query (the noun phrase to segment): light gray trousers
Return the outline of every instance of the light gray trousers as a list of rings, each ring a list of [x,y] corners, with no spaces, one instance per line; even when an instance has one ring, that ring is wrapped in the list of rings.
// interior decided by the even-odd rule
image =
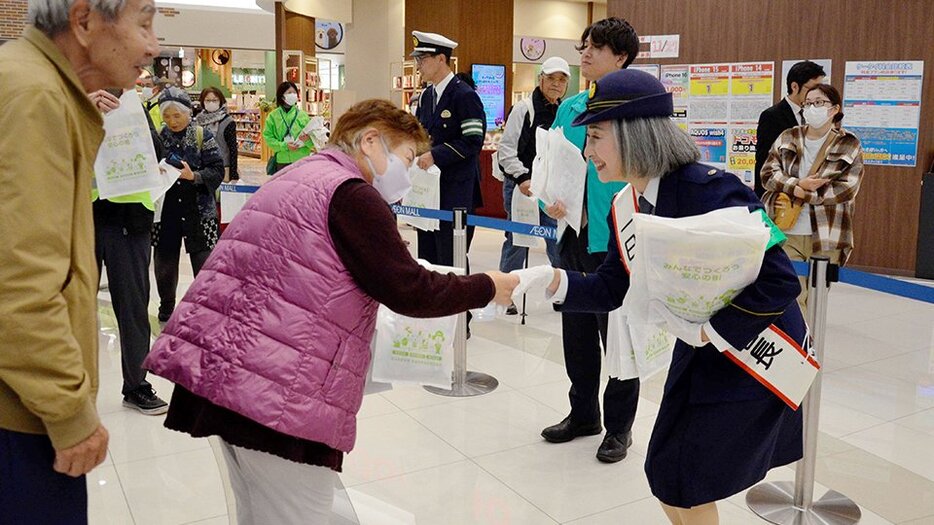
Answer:
[[[335,486],[338,474],[329,468],[297,463],[266,453],[238,447],[221,440],[221,446],[228,469],[232,489],[236,500],[238,525],[303,525],[308,524],[327,525],[331,518]]]

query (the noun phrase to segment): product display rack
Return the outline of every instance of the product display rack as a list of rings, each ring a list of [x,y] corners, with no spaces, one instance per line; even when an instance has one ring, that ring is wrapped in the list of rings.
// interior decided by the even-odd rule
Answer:
[[[331,90],[321,85],[321,78],[320,71],[326,67],[330,73],[330,60],[313,57],[306,57],[303,51],[295,50],[283,50],[282,55],[284,78],[296,84],[301,91],[302,109],[311,116],[320,116],[330,123],[332,113]]]
[[[390,88],[394,92],[401,93],[402,97],[401,101],[402,109],[414,114],[414,109],[417,104],[417,101],[423,90],[421,77],[417,69],[415,60],[405,60],[401,62],[395,62],[390,64],[390,71],[392,76]],[[456,74],[458,70],[457,65],[457,57],[451,57],[450,62],[452,71]]]
[[[263,124],[260,111],[256,109],[248,110],[231,110],[230,114],[236,124],[238,151],[240,155],[256,158],[261,158],[263,143],[262,134]]]

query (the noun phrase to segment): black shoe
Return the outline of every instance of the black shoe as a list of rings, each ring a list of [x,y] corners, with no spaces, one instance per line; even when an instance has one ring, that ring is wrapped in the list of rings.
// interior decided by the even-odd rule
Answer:
[[[599,461],[606,463],[613,463],[623,460],[627,455],[628,449],[632,444],[631,432],[625,433],[616,433],[612,434],[608,433],[598,449],[596,456]]]
[[[581,425],[572,423],[569,416],[557,424],[546,428],[540,433],[546,441],[553,443],[562,443],[570,441],[577,437],[597,435],[602,432],[602,427],[599,422]]]
[[[169,410],[167,403],[157,396],[152,388],[148,386],[144,386],[124,396],[122,406],[134,409],[146,415],[160,415],[165,413]]]
[[[516,315],[518,314],[518,310],[516,305],[513,302],[505,311],[506,315]]]
[[[174,310],[175,306],[175,302],[173,299],[171,302],[165,301],[161,301],[159,305],[158,312],[158,318],[159,322],[164,323],[168,321],[172,314]]]

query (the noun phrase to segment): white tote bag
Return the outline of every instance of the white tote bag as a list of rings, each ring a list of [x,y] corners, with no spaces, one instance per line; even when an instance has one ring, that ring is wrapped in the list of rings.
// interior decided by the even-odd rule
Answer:
[[[402,201],[402,205],[412,207],[436,210],[440,209],[440,170],[435,164],[424,171],[413,163],[409,173],[411,178],[412,188]],[[403,222],[423,231],[437,231],[439,227],[439,220],[419,217],[403,216]]]
[[[376,382],[397,383],[410,383],[433,386],[441,388],[451,388],[454,358],[453,353],[457,316],[438,318],[413,318],[400,315],[382,305],[378,309],[372,371],[372,380]]]
[[[530,198],[521,193],[517,186],[512,194],[511,211],[511,217],[513,222],[534,225],[540,225],[540,218],[539,213],[538,200],[534,198]],[[514,246],[532,248],[539,246],[539,238],[534,236],[514,233],[512,235]]]
[[[770,237],[770,231],[763,224],[758,214],[752,214],[744,207],[717,210],[700,216],[674,219],[637,214],[633,217],[639,248],[637,258],[641,259],[633,273],[642,272],[648,298],[661,300],[675,315],[695,323],[704,323],[757,278]],[[662,322],[650,314],[647,322]]]
[[[103,116],[105,135],[94,164],[95,184],[101,199],[105,199],[158,189],[163,185],[148,123],[138,96],[134,90],[130,90],[121,95],[119,107]]]

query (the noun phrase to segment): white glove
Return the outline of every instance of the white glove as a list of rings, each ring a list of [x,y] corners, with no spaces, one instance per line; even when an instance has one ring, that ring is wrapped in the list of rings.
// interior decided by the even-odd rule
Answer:
[[[658,317],[664,319],[663,327],[670,333],[682,341],[694,347],[701,347],[707,345],[702,340],[702,324],[689,321],[681,318],[671,312],[664,303],[658,300],[651,300],[649,306],[651,311]]]
[[[520,270],[516,270],[510,273],[519,277],[519,283],[513,291],[512,296],[513,302],[519,304],[523,295],[530,291],[540,290],[544,293],[547,288],[554,280],[555,270],[550,266],[546,265],[542,265]]]

